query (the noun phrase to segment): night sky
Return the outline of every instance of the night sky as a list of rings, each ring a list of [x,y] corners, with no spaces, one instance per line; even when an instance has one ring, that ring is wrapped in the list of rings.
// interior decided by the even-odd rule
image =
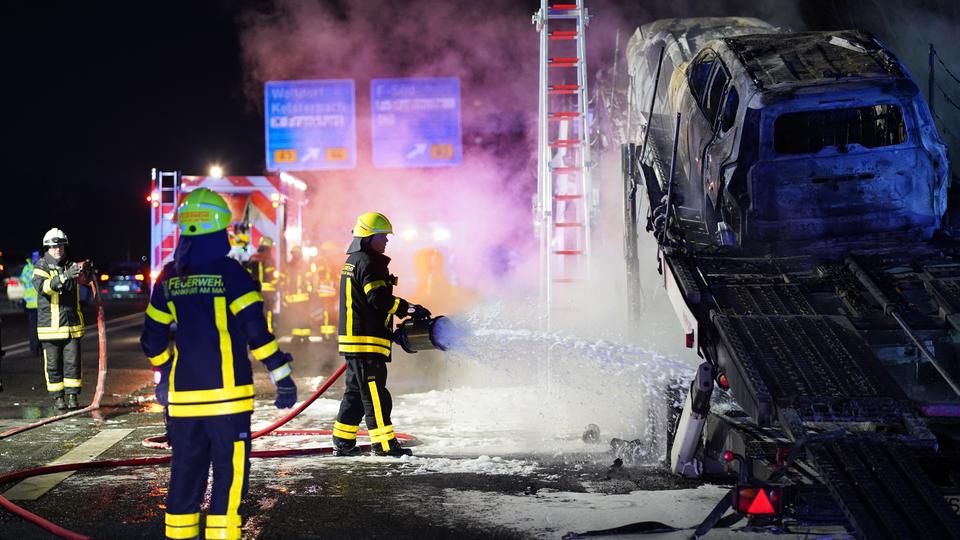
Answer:
[[[211,163],[222,163],[230,174],[263,174],[263,122],[259,104],[249,97],[250,76],[243,64],[240,42],[246,13],[270,14],[276,7],[298,4],[293,0],[269,2],[213,0],[148,2],[22,2],[5,4],[0,23],[3,64],[4,143],[0,205],[0,248],[9,264],[39,245],[45,230],[56,225],[69,234],[74,255],[104,263],[147,255],[149,237],[147,196],[150,168],[179,169],[188,174],[204,173]],[[941,40],[941,49],[951,57],[957,34],[938,27],[934,36],[926,36],[930,20],[957,28],[960,10],[955,3],[936,0],[901,2],[872,0],[783,2],[677,0],[669,2],[586,2],[598,15],[614,13],[625,30],[654,19],[670,16],[742,14],[762,17],[776,24],[819,29],[859,26],[878,35],[898,53],[922,85],[926,83],[925,54],[927,41]],[[516,15],[526,21],[540,2],[515,2]],[[317,1],[337,11],[346,1]],[[405,2],[382,2],[385,7],[400,10]],[[536,40],[532,27],[528,39]]]
[[[45,230],[59,225],[70,237],[74,255],[104,260],[136,258],[147,253],[149,173],[152,167],[204,172],[211,162],[222,162],[231,172],[262,173],[262,116],[244,97],[237,39],[237,3],[205,2],[67,2],[50,4],[38,2],[17,3],[19,11],[1,17],[4,62],[3,93],[5,134],[0,249],[17,255],[39,245]]]

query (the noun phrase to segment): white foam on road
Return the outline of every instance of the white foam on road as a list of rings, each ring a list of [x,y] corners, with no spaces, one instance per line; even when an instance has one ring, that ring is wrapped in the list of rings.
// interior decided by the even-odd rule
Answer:
[[[727,488],[705,485],[694,489],[651,491],[636,491],[626,494],[577,493],[542,490],[534,495],[507,495],[484,491],[444,489],[444,518],[452,524],[472,523],[494,527],[505,526],[532,538],[558,538],[571,531],[580,532],[607,529],[641,521],[658,521],[669,525],[683,527],[696,526],[709,510],[726,492]],[[641,538],[690,538],[691,530],[668,533],[644,535]],[[738,538],[745,538],[743,533],[710,532],[710,538],[723,538],[732,535]],[[637,538],[636,535],[603,536],[603,538]],[[431,516],[436,515],[420,507],[419,511]],[[411,505],[410,510],[416,512],[419,507]]]

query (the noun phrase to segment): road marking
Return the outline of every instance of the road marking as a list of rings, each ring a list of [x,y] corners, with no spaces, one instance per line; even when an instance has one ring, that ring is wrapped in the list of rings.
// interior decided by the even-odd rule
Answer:
[[[142,317],[145,315],[141,311],[106,321],[106,330],[119,330],[128,328],[142,323]],[[22,341],[6,346],[6,352],[10,355],[25,351],[29,349],[29,341]],[[84,327],[84,338],[96,336],[97,324],[93,323]],[[125,321],[129,321],[122,325]]]
[[[129,434],[134,429],[109,429],[101,431],[91,438],[49,464],[54,465],[65,463],[73,463],[91,461]],[[74,471],[63,472],[37,476],[23,480],[6,491],[3,496],[10,500],[30,501],[36,500],[74,473]]]

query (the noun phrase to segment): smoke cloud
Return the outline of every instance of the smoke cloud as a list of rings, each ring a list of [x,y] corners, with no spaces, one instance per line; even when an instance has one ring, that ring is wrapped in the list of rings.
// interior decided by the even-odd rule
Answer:
[[[459,348],[446,354],[422,352],[410,357],[399,351],[391,369],[395,390],[421,390],[456,385],[537,385],[544,407],[539,411],[515,411],[508,405],[489,414],[529,415],[531,428],[573,434],[590,422],[600,423],[603,436],[638,437],[647,423],[645,401],[700,361],[682,342],[682,335],[656,274],[655,247],[651,238],[640,256],[644,274],[643,322],[631,327],[626,316],[622,229],[622,183],[615,141],[594,140],[595,145],[611,145],[596,155],[594,178],[600,199],[594,246],[594,281],[580,292],[581,301],[566,320],[553,321],[553,333],[536,331],[544,326],[535,306],[539,290],[537,242],[533,234],[532,197],[536,190],[536,133],[539,39],[529,19],[540,3],[497,0],[476,3],[417,0],[402,2],[320,2],[277,0],[266,8],[247,12],[241,19],[247,95],[252,106],[262,109],[262,84],[270,80],[351,78],[357,82],[359,159],[356,170],[297,174],[310,184],[304,230],[313,245],[332,242],[339,262],[356,215],[373,209],[389,215],[397,231],[388,249],[392,270],[401,277],[397,292],[440,313],[460,313],[451,317],[457,328],[468,330]],[[753,16],[790,30],[860,27],[879,35],[903,59],[915,76],[925,73],[926,43],[955,36],[956,8],[921,2],[923,9],[897,12],[877,1],[838,3],[827,1],[684,0],[622,3],[608,1],[587,1],[592,17],[587,32],[588,64],[593,71],[617,65],[623,74],[625,42],[639,25],[664,17]],[[369,82],[376,77],[460,77],[465,163],[455,168],[394,170],[372,168],[369,142]],[[435,264],[442,258],[443,276],[424,274],[423,253]],[[450,233],[447,241],[433,235],[438,228]],[[425,281],[446,292],[431,295]]]

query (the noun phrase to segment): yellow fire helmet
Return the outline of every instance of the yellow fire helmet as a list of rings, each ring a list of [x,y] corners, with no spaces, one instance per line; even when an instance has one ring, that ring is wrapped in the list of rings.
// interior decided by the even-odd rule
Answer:
[[[178,222],[181,235],[194,236],[208,234],[224,230],[231,223],[232,213],[227,204],[221,196],[205,187],[190,192],[180,205],[178,211]]]
[[[375,234],[393,234],[392,223],[382,214],[377,212],[368,212],[359,216],[353,230],[353,236],[363,238],[371,236]]]

